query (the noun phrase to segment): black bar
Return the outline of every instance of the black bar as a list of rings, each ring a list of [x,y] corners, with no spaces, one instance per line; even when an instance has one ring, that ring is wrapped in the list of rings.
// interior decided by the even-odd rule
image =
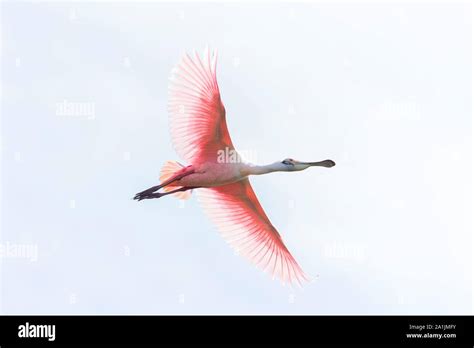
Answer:
[[[352,344],[435,345],[474,347],[474,321],[472,316],[0,316],[0,348],[29,345],[88,344],[117,344],[134,346],[146,344],[246,344],[305,344],[315,345]],[[52,332],[43,327],[38,328],[33,325],[55,325],[53,342]],[[42,334],[47,337],[19,337],[20,331],[22,336]]]

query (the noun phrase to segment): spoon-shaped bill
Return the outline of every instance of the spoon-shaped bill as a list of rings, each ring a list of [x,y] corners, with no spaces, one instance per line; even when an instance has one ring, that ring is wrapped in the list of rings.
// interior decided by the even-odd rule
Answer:
[[[302,162],[302,164],[306,164],[312,166],[320,166],[329,168],[335,166],[335,162],[331,160],[323,160],[325,161],[313,162]]]

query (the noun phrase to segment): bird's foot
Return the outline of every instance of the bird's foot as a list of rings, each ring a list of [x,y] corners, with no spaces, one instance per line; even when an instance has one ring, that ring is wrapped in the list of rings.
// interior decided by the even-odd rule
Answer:
[[[150,199],[159,198],[163,196],[165,194],[159,193],[154,193],[140,192],[135,195],[133,199],[136,200],[140,201],[144,199]]]

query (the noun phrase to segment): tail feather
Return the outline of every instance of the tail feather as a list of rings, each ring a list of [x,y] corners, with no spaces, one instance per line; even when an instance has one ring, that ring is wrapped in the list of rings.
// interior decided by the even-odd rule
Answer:
[[[175,161],[166,161],[161,170],[160,175],[160,182],[162,183],[174,176],[184,169],[185,167],[179,163]],[[191,197],[192,189],[187,191],[174,193],[174,196],[179,199],[186,200]],[[177,189],[183,187],[178,184],[172,183],[162,188],[165,192],[169,192]]]

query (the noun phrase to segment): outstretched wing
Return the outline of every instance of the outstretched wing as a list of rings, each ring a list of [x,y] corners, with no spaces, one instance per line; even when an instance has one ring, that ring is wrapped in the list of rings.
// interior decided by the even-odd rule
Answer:
[[[304,281],[309,280],[286,247],[281,237],[269,220],[259,202],[247,178],[238,182],[222,186],[210,188],[200,188],[197,194],[204,210],[215,224],[222,235],[237,251],[241,255],[253,262],[256,266],[278,278],[284,283],[296,283],[300,285]]]
[[[190,163],[199,163],[205,161],[216,161],[218,150],[234,149],[227,127],[225,117],[225,109],[221,99],[216,77],[217,54],[214,50],[212,57],[207,47],[201,60],[196,52],[192,58],[186,53],[173,71],[170,80],[168,109],[170,116],[170,129],[173,146],[180,157]]]

